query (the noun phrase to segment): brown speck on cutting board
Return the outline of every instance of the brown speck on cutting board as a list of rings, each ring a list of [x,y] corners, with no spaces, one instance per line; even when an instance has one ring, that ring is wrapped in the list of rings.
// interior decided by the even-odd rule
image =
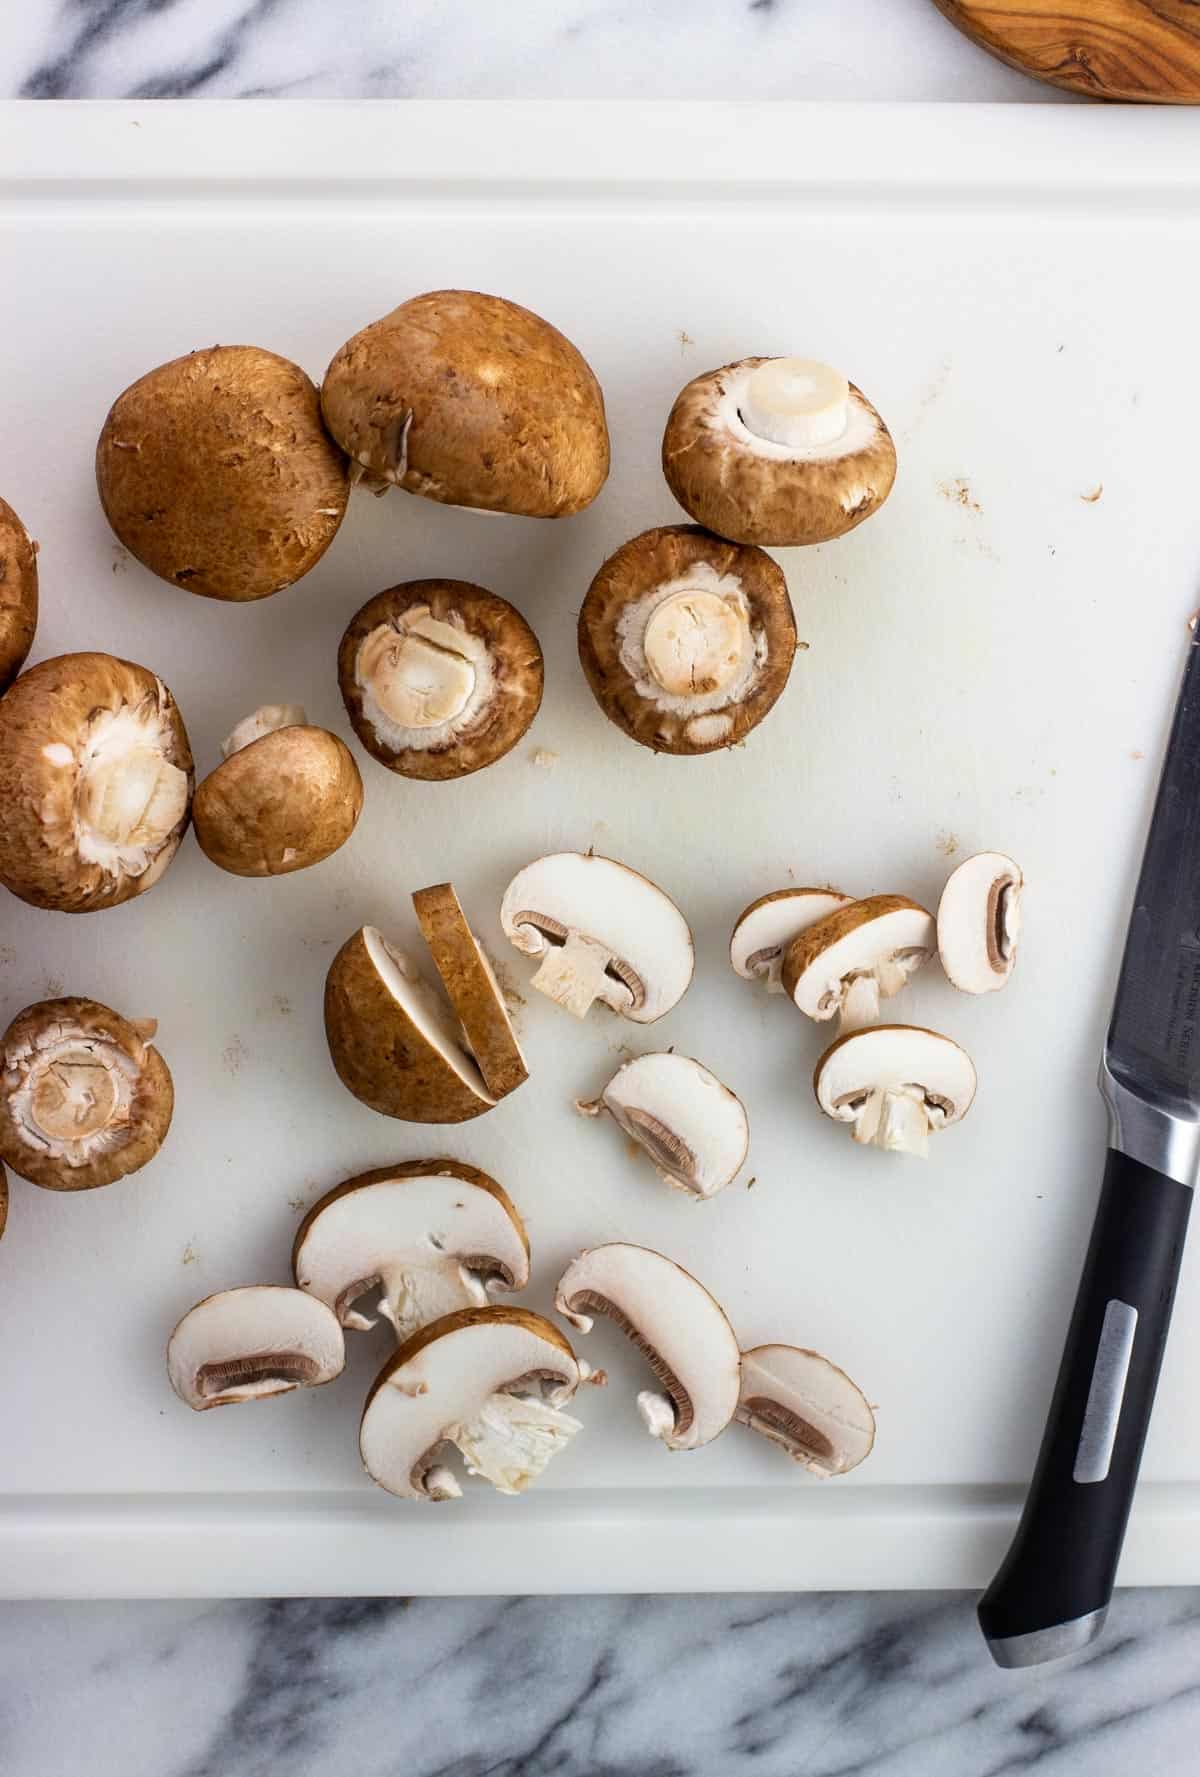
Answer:
[[[246,1048],[240,1036],[234,1035],[225,1046],[222,1052],[222,1063],[228,1073],[232,1076],[236,1076],[247,1053]]]
[[[273,1001],[274,1009],[280,1016],[290,1016],[293,1009],[289,998],[282,994],[276,994]]]
[[[6,966],[12,963],[16,960],[16,952],[15,947],[9,944],[0,944],[0,966]]]
[[[680,329],[678,336],[681,354],[682,356],[687,349],[695,343],[693,337],[688,334],[686,330]]]
[[[185,1247],[181,1259],[181,1264],[185,1266],[198,1262],[199,1255],[190,1241]]]
[[[1133,761],[1139,761],[1143,760],[1145,756],[1143,751],[1139,749],[1132,749],[1129,754],[1129,758]]]
[[[919,399],[911,421],[901,432],[902,439],[906,441],[912,437],[924,422],[928,414],[941,398],[947,383],[952,368],[950,358],[945,358],[941,362]]]
[[[969,481],[964,476],[938,483],[938,491],[945,498],[965,510],[977,515],[982,513],[982,507],[972,492]]]
[[[303,1194],[299,1195],[290,1196],[287,1200],[288,1207],[295,1212],[299,1212],[306,1207],[307,1199]]]
[[[960,848],[960,841],[957,835],[949,831],[943,830],[938,833],[935,843],[935,847],[940,854],[948,858],[954,856]]]
[[[548,770],[553,768],[559,761],[559,754],[549,749],[538,747],[531,754],[532,763],[539,768]]]
[[[43,997],[49,999],[61,997],[64,992],[64,984],[57,976],[47,975],[43,982]]]
[[[747,1182],[746,1187],[747,1191],[752,1190],[758,1184],[757,1175],[752,1175]]]
[[[1093,504],[1097,503],[1101,499],[1103,492],[1103,483],[1099,482],[1092,491],[1081,493],[1079,497],[1084,503]]]

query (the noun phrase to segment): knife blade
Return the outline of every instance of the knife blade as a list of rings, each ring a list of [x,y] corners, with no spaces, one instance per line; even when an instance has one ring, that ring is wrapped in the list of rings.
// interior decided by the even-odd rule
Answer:
[[[1101,1633],[1112,1593],[1169,1327],[1200,1154],[1200,634],[1194,626],[1134,902],[1099,1079],[1109,1118],[1109,1146],[1100,1197],[1037,1462],[1012,1545],[977,1608],[981,1627],[997,1665],[1030,1666],[1076,1651]]]

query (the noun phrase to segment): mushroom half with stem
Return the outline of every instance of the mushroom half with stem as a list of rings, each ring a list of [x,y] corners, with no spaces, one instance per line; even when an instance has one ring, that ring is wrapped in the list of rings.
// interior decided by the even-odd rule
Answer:
[[[167,1373],[175,1393],[196,1411],[289,1393],[297,1388],[323,1385],[340,1375],[345,1361],[343,1332],[336,1316],[324,1303],[298,1289],[268,1284],[229,1289],[205,1298],[184,1315],[171,1334],[167,1348]]]
[[[19,673],[34,641],[38,615],[37,548],[14,509],[0,497],[0,695],[4,692]]]
[[[701,1199],[713,1197],[732,1181],[745,1161],[749,1144],[749,1123],[742,1101],[702,1064],[689,1057],[670,1052],[644,1054],[625,1063],[610,1080],[597,1100],[577,1102],[578,1111],[594,1117],[606,1110],[624,1132],[646,1152],[660,1177],[671,1185]]]
[[[920,1027],[882,1025],[852,1033],[835,1041],[818,1062],[814,1074],[814,1089],[820,1109],[834,1120],[850,1124],[855,1142],[894,1152],[926,1157],[929,1135],[959,1121],[971,1107],[977,1086],[976,1070],[968,1054],[950,1038]]]
[[[820,1023],[838,1017],[840,1032],[857,1029],[878,1021],[881,1000],[895,996],[932,954],[936,943],[935,921],[927,911],[903,896],[881,895],[843,905],[797,935],[784,952],[781,975],[783,986],[800,1011]]]
[[[1021,926],[1021,899],[1025,880],[1018,865],[1003,853],[985,852],[967,859],[951,874],[942,893],[937,916],[937,942],[943,968],[950,982],[962,991],[974,994],[990,993],[1006,986],[1014,967]]]
[[[730,938],[730,962],[735,972],[744,979],[763,981],[769,994],[783,994],[782,970],[784,955],[794,939],[830,914],[850,905],[852,898],[834,890],[797,887],[770,892],[750,903],[738,917]]]
[[[791,1459],[821,1478],[848,1473],[869,1455],[875,1439],[874,1413],[862,1392],[846,1373],[816,1351],[780,1344],[764,1344],[742,1353],[741,1387],[736,1420],[779,1446]]]

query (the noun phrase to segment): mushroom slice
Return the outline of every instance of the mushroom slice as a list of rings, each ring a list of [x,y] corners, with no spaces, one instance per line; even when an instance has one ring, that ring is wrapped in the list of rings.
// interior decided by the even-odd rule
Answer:
[[[502,1494],[518,1494],[540,1476],[550,1459],[583,1427],[562,1410],[584,1378],[569,1343],[552,1323],[537,1314],[513,1306],[473,1307],[443,1316],[410,1337],[379,1374],[366,1401],[360,1428],[360,1455],[371,1479],[400,1498],[441,1501],[461,1497],[461,1487],[444,1462],[447,1445],[457,1445],[471,1474],[486,1479]]]
[[[518,873],[504,894],[500,914],[502,928],[516,949],[542,959],[531,985],[581,1019],[597,999],[635,1023],[652,1023],[676,1006],[690,983],[695,966],[692,933],[678,908],[663,891],[633,869],[606,857],[570,852],[541,857]]]
[[[965,860],[950,876],[943,891],[937,915],[937,941],[943,969],[954,986],[967,993],[984,994],[1005,987],[1013,969],[1020,933],[1021,899],[1024,881],[1019,865],[1002,853],[984,852]]]
[[[851,1124],[854,1141],[889,1151],[926,1157],[929,1134],[959,1121],[970,1109],[978,1083],[972,1059],[954,1040],[920,1027],[883,1025],[838,1038],[819,1060],[814,1075],[814,1088],[821,1110],[835,1120]]]
[[[795,1461],[822,1478],[848,1473],[869,1455],[875,1439],[874,1413],[862,1392],[846,1373],[815,1351],[779,1344],[766,1344],[742,1353],[741,1390],[736,1420],[774,1442]]]
[[[660,1176],[668,1183],[701,1198],[712,1197],[730,1183],[746,1159],[750,1129],[743,1102],[702,1064],[688,1057],[669,1052],[643,1055],[622,1065],[597,1100],[577,1104],[582,1113],[594,1116],[607,1109],[622,1130],[645,1150]]]
[[[14,509],[0,497],[0,694],[5,691],[20,671],[34,640],[38,614],[38,583],[36,547]]]
[[[405,583],[376,595],[359,610],[343,634],[338,657],[339,686],[352,725],[365,750],[389,769],[412,779],[443,780],[463,776],[496,762],[523,737],[537,713],[543,693],[543,658],[536,636],[511,603],[470,582],[431,579]]]
[[[623,545],[604,563],[591,584],[578,618],[578,642],[581,665],[602,711],[631,738],[656,751],[692,756],[739,743],[768,713],[787,684],[797,643],[794,618],[783,571],[761,550],[736,546],[693,526],[669,526],[645,532]]]
[[[860,390],[828,366],[800,358],[748,358],[698,376],[681,391],[667,420],[662,449],[663,472],[676,499],[696,522],[737,543],[764,546],[815,544],[840,536],[873,514],[890,493],[896,474],[896,449],[882,418]]]
[[[528,1079],[528,1069],[493,968],[468,923],[453,886],[445,882],[414,892],[412,899],[422,934],[488,1089],[497,1099],[506,1095]]]
[[[36,1003],[19,1013],[0,1040],[0,1158],[16,1173],[47,1189],[76,1190],[105,1186],[141,1168],[156,1155],[171,1123],[174,1090],[168,1066],[151,1042],[156,1027],[153,1020],[131,1021],[89,998],[67,997]]]
[[[367,1293],[379,1291],[378,1312],[391,1323],[402,1340],[443,1315],[462,1308],[488,1305],[490,1289],[521,1290],[529,1281],[529,1242],[517,1209],[497,1182],[475,1166],[439,1157],[376,1169],[356,1176],[327,1193],[305,1216],[294,1242],[292,1264],[295,1283],[332,1307],[343,1327],[365,1330],[376,1324],[353,1307]]]
[[[729,1425],[738,1404],[741,1356],[732,1329],[720,1305],[690,1273],[654,1250],[615,1242],[585,1251],[566,1270],[557,1289],[556,1310],[582,1333],[591,1331],[596,1314],[608,1317],[627,1334],[649,1362],[664,1392],[639,1393],[637,1405],[648,1432],[674,1450],[696,1449],[712,1440]]]
[[[334,1313],[315,1297],[295,1288],[260,1285],[230,1289],[207,1297],[191,1309],[176,1326],[167,1345],[167,1376],[180,1399],[197,1411],[287,1393],[299,1387],[318,1386],[337,1378],[345,1364],[343,1331]]]
[[[883,895],[855,901],[837,909],[792,939],[784,954],[781,975],[783,987],[801,1011],[818,1022],[838,1017],[842,1032],[877,1022],[880,1000],[896,995],[933,952],[936,941],[935,922],[928,912],[903,896]]]
[[[783,994],[782,971],[784,953],[796,937],[832,913],[851,904],[851,898],[837,891],[802,887],[778,890],[759,897],[743,910],[734,927],[730,941],[730,960],[734,971],[744,979],[764,981],[769,994]]]

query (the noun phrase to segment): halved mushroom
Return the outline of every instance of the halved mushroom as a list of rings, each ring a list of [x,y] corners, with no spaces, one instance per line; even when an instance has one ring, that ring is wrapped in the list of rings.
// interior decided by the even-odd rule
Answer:
[[[542,652],[531,627],[509,602],[473,583],[454,580],[418,580],[394,587],[369,600],[349,623],[339,647],[338,679],[350,722],[365,749],[387,768],[413,779],[444,780],[463,776],[496,762],[522,738],[539,710],[544,676]]]
[[[156,884],[174,857],[187,825],[192,797],[192,758],[182,717],[167,687],[149,670],[105,654],[81,653],[51,658],[21,674],[0,702],[0,882],[21,899],[40,908],[79,913],[118,905]]]
[[[14,509],[0,497],[0,693],[4,692],[20,671],[33,643],[38,618],[38,583],[36,547]]]
[[[488,1305],[490,1289],[521,1290],[529,1281],[529,1243],[521,1218],[506,1192],[491,1176],[463,1162],[439,1157],[376,1169],[356,1176],[327,1193],[305,1216],[294,1241],[292,1264],[295,1282],[331,1307],[344,1327],[365,1330],[377,1324],[353,1306],[364,1295],[378,1291],[378,1310],[403,1340],[442,1315],[467,1307]]]
[[[344,1338],[338,1319],[324,1303],[300,1290],[281,1286],[257,1285],[229,1289],[205,1298],[184,1315],[171,1334],[167,1348],[167,1371],[172,1387],[184,1403],[196,1411],[288,1393],[297,1388],[323,1385],[340,1375],[345,1363]]]
[[[695,1449],[712,1440],[729,1425],[738,1404],[741,1358],[732,1328],[719,1304],[689,1272],[654,1250],[617,1242],[585,1251],[569,1266],[558,1286],[555,1309],[582,1333],[591,1332],[596,1314],[613,1320],[647,1358],[664,1392],[641,1392],[636,1403],[648,1431],[672,1450]]]
[[[830,367],[806,359],[752,357],[702,374],[680,391],[668,418],[662,446],[663,471],[673,494],[694,520],[733,542],[764,546],[811,545],[841,536],[874,513],[890,493],[896,474],[896,449],[882,418],[861,391]]]
[[[582,1429],[580,1422],[562,1411],[584,1378],[568,1342],[554,1325],[537,1314],[515,1307],[488,1306],[467,1309],[441,1317],[409,1338],[382,1370],[368,1396],[360,1427],[360,1453],[369,1476],[385,1489],[402,1498],[437,1501],[461,1498],[462,1488],[446,1464],[447,1445],[456,1445],[470,1473],[488,1480],[501,1494],[519,1494],[542,1473],[550,1459]]]
[[[794,937],[784,953],[781,976],[784,989],[803,1013],[818,1022],[838,1017],[840,1031],[855,1030],[878,1020],[880,1000],[895,996],[932,954],[936,943],[935,921],[927,911],[903,896],[881,895],[843,905]]]
[[[582,1019],[597,999],[634,1023],[651,1023],[671,1010],[684,995],[694,972],[694,949],[690,929],[678,908],[660,888],[629,867],[599,855],[570,852],[541,857],[518,873],[504,894],[500,914],[502,928],[514,946],[525,954],[543,959],[531,985],[576,1016]]]
[[[745,1161],[749,1143],[749,1123],[742,1101],[699,1061],[673,1052],[647,1054],[626,1062],[606,1085],[599,1099],[576,1104],[581,1113],[596,1116],[607,1109],[621,1129],[647,1153],[658,1173],[668,1183],[701,1198],[712,1197],[730,1183]]]
[[[889,1151],[926,1157],[929,1134],[959,1121],[971,1107],[977,1086],[976,1070],[968,1054],[950,1038],[920,1027],[881,1025],[839,1038],[820,1059],[814,1073],[814,1090],[822,1112],[835,1120],[851,1124],[854,1141]]]
[[[577,622],[579,655],[587,680],[604,714],[633,739],[657,751],[695,756],[739,743],[767,715],[787,683],[797,643],[794,618],[783,571],[761,550],[735,546],[697,527],[680,525],[649,530],[629,541],[608,558],[591,583]]]
[[[945,973],[954,986],[973,995],[991,992],[1006,986],[1014,966],[1020,933],[1021,897],[1024,881],[1019,865],[1002,853],[985,852],[966,859],[950,876],[942,893],[937,916],[937,944]]]
[[[528,1069],[494,970],[468,923],[452,883],[442,883],[415,892],[412,897],[419,925],[443,984],[489,1092],[500,1099],[528,1079]]]
[[[743,910],[734,926],[730,941],[730,960],[734,971],[744,979],[764,981],[769,994],[783,994],[782,970],[784,954],[794,939],[830,914],[850,904],[852,898],[837,891],[801,887],[778,890],[761,896]]]
[[[440,290],[414,297],[354,336],[337,352],[326,374],[321,395],[325,421],[336,440],[371,479],[441,503],[533,517],[559,517],[579,511],[595,498],[609,471],[609,445],[602,394],[594,374],[576,347],[544,319],[510,301],[472,291]]]
[[[848,1473],[869,1455],[875,1439],[875,1416],[863,1393],[845,1372],[815,1351],[778,1344],[765,1344],[742,1353],[742,1381],[736,1420],[778,1445],[796,1462],[822,1478]]]
[[[17,1174],[51,1190],[82,1190],[107,1185],[141,1168],[157,1154],[171,1122],[174,1098],[171,1075],[159,1051],[150,1044],[156,1029],[155,1020],[132,1021],[88,998],[66,997],[33,1004],[16,1015],[0,1042],[0,1158]]]

